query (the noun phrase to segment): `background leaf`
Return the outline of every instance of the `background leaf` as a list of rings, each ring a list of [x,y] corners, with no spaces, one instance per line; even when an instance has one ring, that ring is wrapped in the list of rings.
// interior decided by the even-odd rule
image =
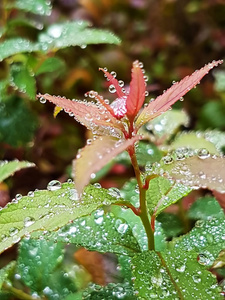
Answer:
[[[10,80],[11,86],[18,88],[19,91],[23,93],[26,93],[30,98],[34,100],[35,99],[36,91],[36,82],[34,78],[34,76],[28,69],[25,65],[19,64],[14,64],[11,66],[11,70],[10,74],[11,78]]]
[[[59,58],[57,57],[49,57],[51,58],[47,58],[40,66],[37,70],[36,73],[36,75],[39,75],[48,72],[55,72],[61,70],[65,67],[65,62]]]
[[[18,53],[27,52],[39,51],[39,46],[36,44],[26,39],[22,38],[13,38],[11,39],[5,40],[4,42],[0,43],[0,61],[1,61],[6,58],[16,54]]]
[[[23,168],[33,167],[36,165],[32,163],[27,161],[21,161],[15,160],[13,161],[0,161],[0,182],[1,182],[7,178],[12,175],[17,171],[21,170]]]
[[[201,219],[202,220],[206,220],[211,218],[214,217],[219,219],[220,218],[224,218],[224,214],[223,210],[216,199],[213,197],[207,196],[198,199],[193,203],[188,211],[188,217],[195,220]]]
[[[37,120],[36,116],[28,107],[25,103],[23,99],[18,97],[13,96],[7,99],[7,101],[0,103],[0,142],[3,142],[9,144],[14,147],[18,147],[30,142],[33,137],[35,129],[37,128]]]
[[[112,33],[108,31],[104,30],[87,28],[89,25],[89,23],[85,21],[78,21],[74,22],[69,22],[58,24],[54,24],[48,27],[46,33],[42,33],[39,37],[39,45],[43,50],[48,51],[52,49],[56,50],[67,47],[72,46],[80,46],[84,47],[89,44],[109,43],[112,44],[119,44],[120,42],[119,38]]]
[[[37,0],[33,1],[31,0],[27,0],[19,1],[21,0],[17,0],[12,3],[13,4],[7,5],[11,8],[15,8],[29,12],[40,15],[45,15],[49,16],[51,14],[51,10],[52,8],[51,6],[51,2],[47,0]]]
[[[96,209],[104,205],[109,205],[119,200],[111,195],[107,190],[92,186],[87,187],[84,192],[81,200],[78,199],[77,191],[74,188],[74,184],[66,183],[61,185],[60,182],[49,182],[48,190],[38,191],[32,192],[27,196],[22,197],[9,204],[0,211],[0,252],[1,252],[16,243],[25,235],[27,235],[36,230],[54,230],[66,224],[70,221],[85,215],[89,214]]]

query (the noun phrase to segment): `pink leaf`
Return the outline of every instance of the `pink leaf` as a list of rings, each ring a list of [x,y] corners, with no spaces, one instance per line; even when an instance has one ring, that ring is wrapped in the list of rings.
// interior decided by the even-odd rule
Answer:
[[[95,176],[94,174],[98,171],[114,157],[126,149],[140,139],[140,136],[136,136],[130,139],[126,140],[120,140],[107,136],[102,136],[97,139],[92,141],[92,143],[87,145],[81,150],[77,156],[76,160],[74,162],[75,185],[79,195],[81,194],[85,185],[87,185],[91,178]]]
[[[161,166],[165,171],[164,175],[177,181],[185,185],[191,186],[193,188],[207,188],[211,190],[215,190],[222,193],[225,193],[225,157],[207,155],[203,152],[207,151],[205,149],[199,150],[200,154],[197,156],[187,158],[183,160],[178,160],[170,161],[166,164]],[[166,156],[163,161],[167,160]]]
[[[53,103],[58,106],[63,108],[67,113],[73,116],[77,121],[91,130],[98,134],[112,134],[112,129],[118,129],[122,130],[123,128],[122,124],[114,117],[110,113],[105,107],[98,105],[98,106],[90,102],[81,101],[75,100],[70,100],[63,97],[57,96],[52,96],[48,94],[41,95],[40,94],[36,96],[39,98],[43,98]],[[118,131],[114,135],[118,135]]]
[[[121,98],[125,96],[125,95],[122,90],[122,89],[117,80],[112,74],[108,72],[101,68],[98,69],[102,71],[103,71],[106,77],[108,78],[110,85],[113,85],[115,87],[118,97]]]
[[[213,67],[217,66],[224,61],[214,61],[206,65],[201,69],[196,71],[191,75],[186,77],[179,82],[176,83],[165,92],[161,95],[157,97],[154,101],[150,102],[148,106],[143,109],[136,122],[137,129],[142,126],[142,125],[166,111],[177,101],[183,97],[187,92],[198,84],[202,77],[206,75]]]
[[[143,104],[145,99],[146,84],[144,78],[143,72],[138,61],[133,62],[132,75],[132,79],[130,85],[129,95],[128,95],[126,103],[127,111],[127,115],[131,117],[135,117],[139,111]]]

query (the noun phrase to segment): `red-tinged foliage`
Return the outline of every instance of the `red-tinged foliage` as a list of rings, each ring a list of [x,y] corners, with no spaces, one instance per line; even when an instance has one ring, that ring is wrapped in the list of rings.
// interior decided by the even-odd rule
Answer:
[[[43,98],[47,100],[64,109],[67,113],[73,115],[76,120],[89,129],[93,131],[93,130],[98,129],[99,133],[106,134],[111,134],[109,127],[116,129],[123,129],[121,123],[108,111],[102,106],[100,107],[90,102],[80,101],[75,100],[75,101],[70,100],[63,97],[57,96],[52,96],[48,94],[40,94],[36,96],[39,98]]]
[[[143,71],[138,61],[133,62],[132,75],[132,81],[131,79],[129,94],[126,101],[127,115],[132,121],[141,108],[144,102],[145,98],[146,84],[144,78]]]
[[[116,91],[117,94],[119,98],[121,98],[125,96],[124,92],[123,92],[121,87],[118,82],[118,81],[113,75],[102,68],[99,68],[99,70],[103,71],[106,77],[108,78],[110,85],[113,85],[115,87]]]
[[[114,157],[131,146],[142,137],[137,135],[131,139],[123,140],[119,140],[115,138],[107,136],[102,136],[93,141],[89,144],[82,148],[74,162],[75,185],[79,195],[82,193],[83,189],[90,179],[95,176],[94,174],[98,171]]]
[[[140,128],[144,124],[149,121],[153,119],[162,113],[166,111],[177,101],[182,97],[190,90],[196,86],[199,82],[213,67],[217,66],[224,61],[214,61],[206,65],[199,70],[195,71],[192,75],[186,77],[179,82],[176,83],[170,88],[165,92],[154,100],[155,101],[150,102],[148,106],[143,109],[136,122],[137,127]]]

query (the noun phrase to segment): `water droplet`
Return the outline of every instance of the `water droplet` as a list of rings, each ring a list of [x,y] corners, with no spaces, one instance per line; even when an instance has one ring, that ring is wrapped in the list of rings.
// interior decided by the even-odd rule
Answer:
[[[119,198],[121,197],[120,190],[117,188],[113,187],[108,189],[108,194],[109,194],[114,197]]]
[[[111,93],[115,93],[116,91],[115,87],[112,83],[109,87],[109,92]]]
[[[203,148],[202,148],[198,150],[197,153],[198,157],[201,159],[205,159],[209,157],[210,157],[209,151],[207,149]]]
[[[192,278],[195,283],[200,283],[201,281],[201,277],[198,275],[193,275]]]
[[[120,87],[123,87],[124,85],[124,81],[120,80],[119,79],[118,83]]]
[[[182,273],[185,271],[186,267],[187,266],[183,265],[181,266],[176,268],[176,271]]]
[[[44,97],[40,97],[39,99],[40,103],[45,104],[46,103],[46,99]]]
[[[22,196],[21,194],[16,194],[15,199],[16,200],[18,201],[19,200],[23,197]]]
[[[115,71],[112,71],[111,74],[115,79],[117,75]]]
[[[166,155],[168,156],[163,157],[163,162],[166,164],[170,164],[174,161],[173,160],[172,156]]]
[[[96,188],[101,188],[101,184],[99,183],[95,183],[92,185]]]
[[[76,189],[70,189],[69,192],[69,196],[70,200],[74,200],[75,201],[79,200],[79,196]]]
[[[29,191],[28,194],[29,197],[34,197],[34,192],[33,191]]]
[[[33,223],[34,225],[35,219],[32,217],[26,217],[24,220],[24,226],[27,227],[31,226]]]
[[[204,265],[209,265],[210,264],[210,260],[207,256],[206,254],[202,253],[199,254],[197,259],[199,264]]]
[[[49,182],[47,186],[47,190],[51,191],[55,191],[60,189],[61,188],[61,184],[60,182],[56,180],[53,180]]]

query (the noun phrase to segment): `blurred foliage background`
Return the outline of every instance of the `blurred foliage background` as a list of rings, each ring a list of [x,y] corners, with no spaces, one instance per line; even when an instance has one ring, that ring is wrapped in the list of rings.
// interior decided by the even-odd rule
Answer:
[[[83,146],[88,135],[84,128],[63,112],[53,119],[53,105],[47,103],[43,105],[34,99],[37,92],[64,96],[71,99],[84,99],[85,92],[94,89],[110,100],[115,98],[108,91],[104,76],[98,71],[98,67],[106,67],[111,71],[116,71],[117,77],[129,83],[130,79],[130,70],[132,62],[137,59],[143,62],[148,78],[149,99],[162,93],[162,91],[170,86],[173,80],[179,80],[210,61],[224,58],[225,36],[225,1],[221,0],[190,1],[184,0],[127,0],[123,1],[113,0],[64,0],[46,1],[21,0],[9,1],[1,1],[0,35],[0,160],[20,159],[34,162],[37,167],[21,171],[1,186],[1,206],[18,193],[24,194],[36,188],[46,188],[47,183],[54,178],[64,182],[70,175],[71,163],[78,149]],[[210,128],[225,129],[225,71],[223,66],[206,76],[197,88],[186,95],[184,102],[177,103],[176,107],[185,109],[191,120],[189,129],[205,129]],[[47,39],[52,36],[57,39],[57,30],[54,31],[54,24],[79,21],[89,22],[96,29],[108,30],[121,39],[120,45],[116,37],[107,44],[101,43],[94,46],[91,40],[86,44],[79,40],[81,35],[73,33],[68,39],[65,47],[58,46]],[[105,186],[116,185],[115,178],[117,174],[123,172],[125,177],[129,175],[121,165],[113,168],[104,182]],[[20,42],[5,45],[11,39],[20,39],[28,41],[28,45],[17,46]]]

